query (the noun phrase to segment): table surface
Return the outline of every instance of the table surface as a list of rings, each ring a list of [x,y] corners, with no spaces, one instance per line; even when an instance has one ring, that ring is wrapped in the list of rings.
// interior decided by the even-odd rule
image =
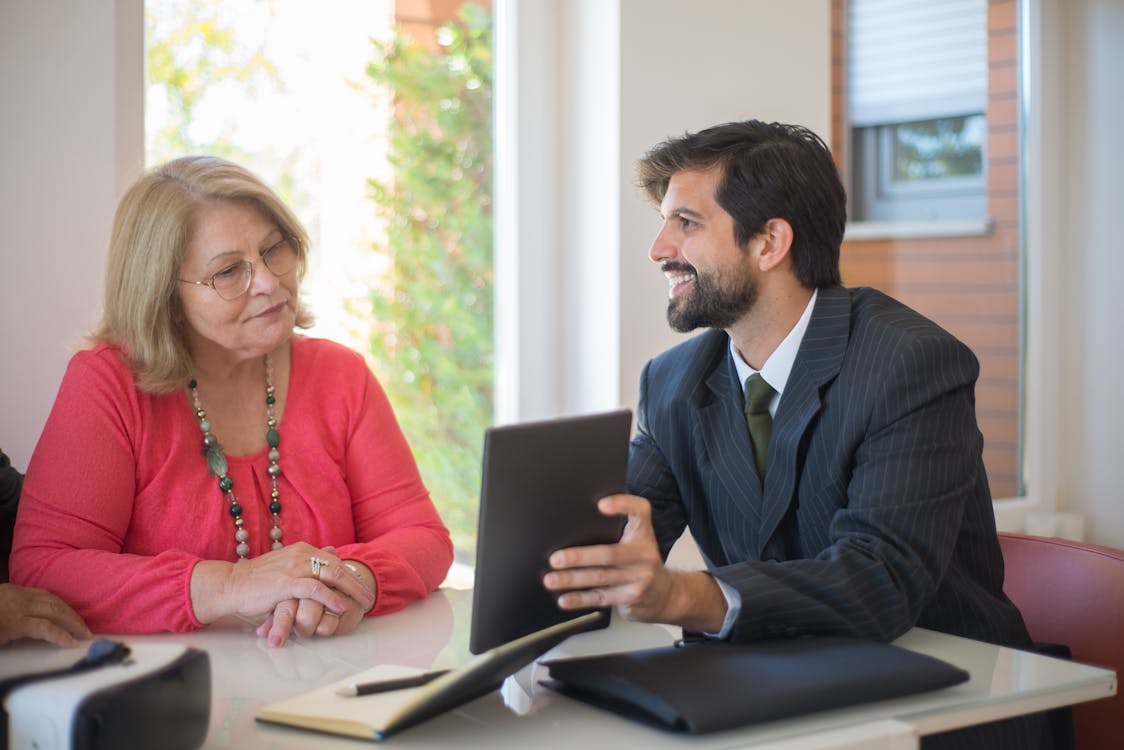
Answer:
[[[539,685],[547,670],[534,663],[507,680],[500,690],[390,738],[390,744],[405,748],[453,745],[488,747],[580,748],[619,742],[623,746],[717,748],[746,747],[790,748],[873,747],[875,737],[915,736],[905,743],[885,742],[878,747],[914,747],[917,736],[1113,695],[1117,689],[1115,672],[921,629],[913,629],[894,643],[950,662],[970,672],[971,680],[953,688],[701,736],[689,736],[662,731],[571,700]],[[396,664],[425,669],[454,667],[472,658],[468,650],[471,590],[443,589],[395,614],[365,620],[353,634],[331,638],[296,639],[276,650],[254,635],[252,625],[229,620],[194,633],[120,636],[127,643],[179,643],[208,651],[212,670],[212,713],[206,748],[362,747],[370,743],[254,722],[254,714],[263,706],[349,677],[378,664]],[[574,636],[542,658],[575,656],[668,645],[678,632],[662,626],[627,622],[616,616],[610,628]],[[77,653],[26,640],[0,648],[0,674],[42,669],[47,662],[72,663]]]

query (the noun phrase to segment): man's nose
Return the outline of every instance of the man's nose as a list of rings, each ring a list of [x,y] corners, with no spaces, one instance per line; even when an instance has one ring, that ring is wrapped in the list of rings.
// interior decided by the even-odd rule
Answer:
[[[660,264],[679,257],[679,243],[672,230],[669,222],[664,222],[651,245],[648,254],[651,261]]]

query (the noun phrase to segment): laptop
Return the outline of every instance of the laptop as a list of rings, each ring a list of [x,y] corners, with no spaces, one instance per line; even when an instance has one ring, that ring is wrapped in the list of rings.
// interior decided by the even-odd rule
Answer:
[[[601,515],[595,506],[600,497],[625,491],[625,478],[631,427],[631,410],[620,410],[488,428],[485,435],[469,650],[475,655],[531,633],[595,611],[604,611],[603,626],[609,625],[609,610],[560,610],[555,595],[544,588],[541,580],[549,569],[549,556],[559,548],[616,542],[619,538],[626,519]]]

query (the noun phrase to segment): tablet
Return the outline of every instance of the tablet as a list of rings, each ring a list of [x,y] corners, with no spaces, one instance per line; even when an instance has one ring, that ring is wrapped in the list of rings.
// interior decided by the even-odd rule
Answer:
[[[537,631],[595,610],[562,611],[556,604],[556,594],[546,591],[541,580],[549,570],[548,557],[559,548],[616,542],[626,519],[604,516],[595,508],[599,498],[624,491],[632,411],[622,410],[489,428],[485,433],[469,649],[474,655]],[[608,610],[603,620],[608,625]]]

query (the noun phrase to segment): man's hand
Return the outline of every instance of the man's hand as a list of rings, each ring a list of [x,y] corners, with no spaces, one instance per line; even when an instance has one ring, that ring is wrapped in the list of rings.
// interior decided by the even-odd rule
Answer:
[[[56,596],[44,590],[5,583],[0,585],[0,645],[21,638],[34,638],[47,641],[63,647],[76,647],[80,640],[89,640],[92,635],[82,618],[69,606]]]
[[[716,634],[721,630],[726,611],[726,602],[718,585],[709,574],[701,571],[686,572],[670,570],[663,564],[651,522],[651,507],[646,499],[631,495],[613,495],[599,500],[599,511],[606,515],[628,516],[628,520],[620,541],[615,544],[568,548],[556,551],[550,558],[552,571],[544,576],[544,586],[551,591],[562,592],[558,599],[559,606],[566,610],[615,606],[630,620],[665,623]]]

